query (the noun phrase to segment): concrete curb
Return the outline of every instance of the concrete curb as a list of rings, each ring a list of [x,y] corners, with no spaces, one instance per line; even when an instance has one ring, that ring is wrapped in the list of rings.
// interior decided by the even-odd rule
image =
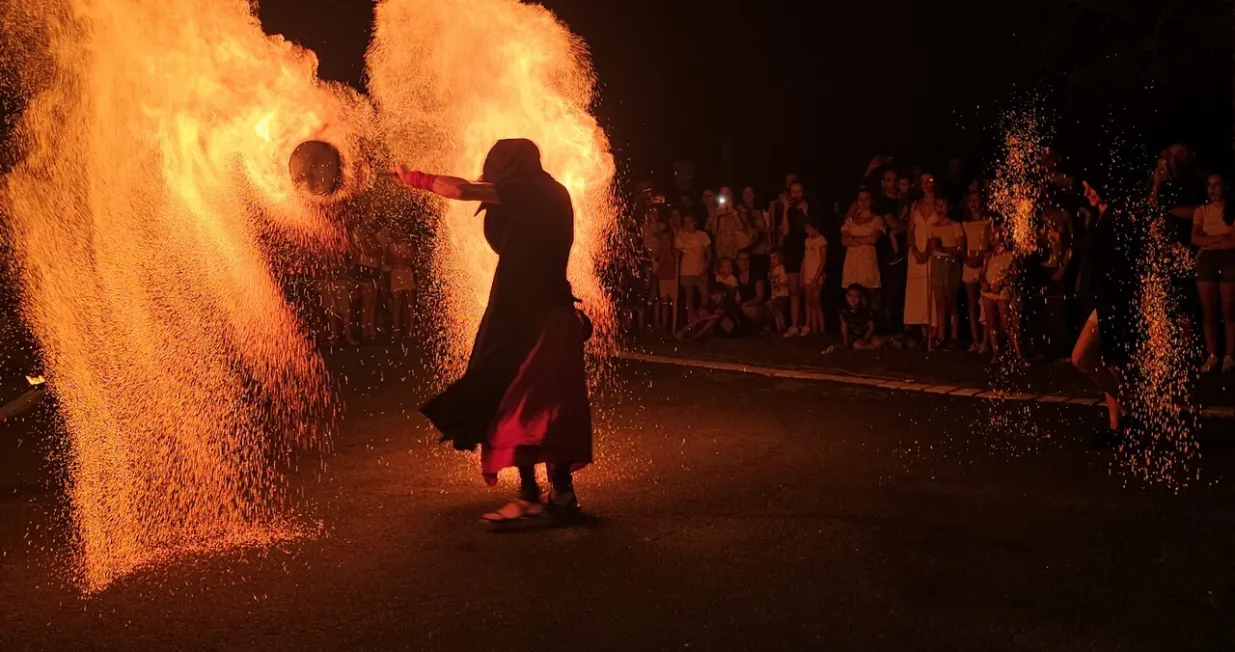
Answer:
[[[628,351],[619,351],[615,357],[626,360],[684,367],[751,374],[774,378],[832,382],[900,391],[905,391],[990,400],[1023,401],[1054,405],[1104,406],[1103,400],[1089,396],[1067,396],[1052,394],[1039,395],[1007,392],[949,385],[937,385],[807,370],[780,368],[684,357],[666,356]],[[1217,406],[1200,408],[1199,413],[1202,417],[1229,419],[1235,419],[1235,407]]]

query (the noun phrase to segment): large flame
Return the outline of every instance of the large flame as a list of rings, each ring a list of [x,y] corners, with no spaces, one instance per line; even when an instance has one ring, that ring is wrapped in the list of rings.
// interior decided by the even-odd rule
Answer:
[[[259,235],[271,224],[303,238],[333,239],[331,223],[297,193],[287,172],[288,156],[299,142],[310,137],[334,140],[344,150],[356,143],[342,125],[363,123],[361,98],[318,82],[313,54],[263,34],[246,0],[33,0],[10,7],[1,18],[7,53],[21,47],[27,78],[41,85],[28,102],[17,137],[23,160],[5,179],[2,202],[20,260],[26,314],[42,346],[50,386],[59,402],[68,433],[68,488],[84,583],[96,589],[131,569],[176,552],[270,539],[286,529],[288,512],[283,469],[296,447],[320,444],[318,423],[329,410],[326,373],[281,295]],[[24,39],[38,25],[38,46]]]
[[[610,344],[613,318],[597,269],[608,260],[607,244],[616,224],[611,187],[615,169],[607,138],[590,113],[595,81],[584,44],[545,8],[512,0],[384,0],[377,5],[375,37],[368,56],[370,93],[377,109],[384,141],[397,159],[427,171],[476,178],[488,150],[500,138],[525,137],[538,143],[545,169],[568,188],[574,204],[576,237],[568,274],[577,295],[583,300],[598,328],[593,350]],[[442,204],[435,267],[446,290],[443,297],[450,326],[439,331],[445,336],[442,370],[449,374],[460,370],[485,307],[496,260],[479,227],[475,204]]]

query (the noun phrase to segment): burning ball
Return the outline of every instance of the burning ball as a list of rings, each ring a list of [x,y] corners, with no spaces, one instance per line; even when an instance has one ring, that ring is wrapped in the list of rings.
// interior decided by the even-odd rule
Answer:
[[[302,143],[296,147],[289,159],[289,174],[297,187],[319,196],[327,196],[333,194],[342,184],[343,179],[342,162],[339,150],[333,145],[323,141],[311,140]]]

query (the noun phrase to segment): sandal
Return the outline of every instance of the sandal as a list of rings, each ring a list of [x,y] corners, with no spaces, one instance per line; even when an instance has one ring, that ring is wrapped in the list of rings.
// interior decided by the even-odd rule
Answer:
[[[486,523],[503,523],[541,516],[546,509],[542,503],[529,501],[521,499],[515,499],[496,511],[483,514],[480,518]]]
[[[551,511],[559,515],[568,515],[576,513],[580,510],[579,504],[576,493],[572,491],[559,494],[551,490],[544,495],[543,500],[544,505]]]

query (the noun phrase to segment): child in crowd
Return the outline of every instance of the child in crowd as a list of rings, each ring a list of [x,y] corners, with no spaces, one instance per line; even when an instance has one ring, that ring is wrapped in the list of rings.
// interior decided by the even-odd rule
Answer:
[[[729,289],[734,293],[738,290],[739,281],[735,272],[735,268],[734,259],[727,257],[723,257],[718,260],[715,282],[719,285]]]
[[[1018,359],[1024,360],[1019,344],[1019,323],[1013,304],[1015,297],[1013,286],[1017,271],[1015,255],[1008,245],[1005,233],[1001,230],[995,230],[992,235],[993,247],[982,268],[982,297],[987,320],[987,337],[994,356],[998,358],[1000,336],[1001,332],[1006,334],[1013,352]]]
[[[806,308],[805,325],[799,334],[805,336],[813,332],[820,334],[825,332],[820,289],[824,279],[826,266],[827,242],[814,221],[808,221],[805,226],[806,240],[801,275]]]
[[[868,306],[867,290],[864,286],[855,283],[847,287],[845,295],[846,303],[841,312],[841,330],[843,345],[858,350],[874,350],[882,348],[890,343],[894,346],[899,346],[899,342],[886,336],[875,334],[875,311]]]
[[[704,301],[708,286],[707,279],[707,272],[711,264],[711,240],[707,233],[698,229],[697,220],[694,215],[685,215],[683,229],[676,234],[675,247],[680,253],[679,279],[685,298],[688,317],[693,318],[700,303]]]
[[[977,192],[972,192],[967,196],[962,218],[962,225],[965,233],[966,251],[963,262],[962,279],[966,294],[971,340],[970,352],[985,353],[988,338],[981,328],[980,293],[981,270],[989,248],[989,240],[991,221],[983,211],[982,196]]]
[[[944,346],[955,344],[959,338],[959,324],[956,311],[962,272],[961,257],[966,249],[965,232],[961,224],[951,219],[947,200],[940,198],[936,200],[935,213],[938,219],[930,228],[930,281],[934,304],[936,320],[934,338]]]
[[[783,263],[782,252],[778,249],[773,249],[770,254],[770,267],[768,279],[770,290],[770,298],[766,305],[769,313],[773,320],[776,332],[780,333],[786,331],[786,326],[784,313],[789,299],[789,278]]]
[[[655,314],[655,328],[672,335],[673,330],[674,312],[677,308],[677,301],[679,294],[678,276],[679,252],[674,246],[673,230],[665,224],[657,236],[657,243],[654,261],[658,283],[658,301]]]

